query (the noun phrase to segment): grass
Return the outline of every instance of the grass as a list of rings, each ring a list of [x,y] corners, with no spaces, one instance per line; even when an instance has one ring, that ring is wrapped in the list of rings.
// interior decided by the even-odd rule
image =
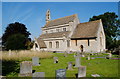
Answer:
[[[86,57],[82,57],[81,60],[81,64],[82,66],[86,66],[87,68],[87,72],[86,70],[87,76],[87,77],[91,77],[91,74],[98,74],[102,77],[118,77],[118,62],[119,60],[106,59],[102,58],[97,58],[89,60],[86,60]],[[73,62],[73,64],[75,63],[75,59],[73,55],[75,54],[68,54],[68,57],[64,57],[62,53],[53,53],[53,57],[54,56],[58,57],[59,61],[59,63],[55,64],[53,60],[53,58],[49,57],[48,58],[40,59],[40,61],[38,61],[42,64],[39,66],[33,66],[33,70],[35,70],[35,72],[45,72],[45,77],[55,77],[55,70],[62,69],[66,69],[68,61],[69,62]],[[66,76],[69,77],[75,77],[73,78],[77,77],[74,75],[78,73],[78,69],[73,67],[73,70],[66,70]],[[18,73],[17,73],[12,72],[7,75],[7,76],[11,77],[15,77],[18,76]],[[100,54],[102,55],[98,55],[100,56],[107,55],[105,54]],[[91,57],[93,57],[97,56],[95,55],[93,56]],[[114,57],[116,57],[115,55]]]
[[[3,60],[17,60],[15,61],[20,60],[18,61],[24,60],[28,60],[32,59],[33,56],[36,56],[40,58],[49,58],[53,57],[53,54],[49,52],[48,54],[48,52],[44,52],[34,51],[24,50],[26,51],[13,51],[7,52],[9,51],[0,52],[0,56],[1,58],[0,59]]]

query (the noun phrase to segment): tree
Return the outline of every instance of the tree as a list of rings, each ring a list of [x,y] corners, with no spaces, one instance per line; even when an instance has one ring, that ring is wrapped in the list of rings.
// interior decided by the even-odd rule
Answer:
[[[106,45],[107,49],[110,49],[108,50],[113,49],[114,49],[114,44],[115,46],[116,42],[115,40],[119,37],[117,36],[120,36],[120,20],[119,20],[117,15],[113,12],[107,12],[106,13],[96,16],[94,16],[88,20],[91,21],[92,21],[101,19],[103,24],[104,32],[105,30],[106,41]]]
[[[18,22],[12,23],[7,26],[3,35],[2,37],[2,43],[5,46],[6,49],[10,49],[11,46],[9,44],[13,44],[13,47],[15,44],[12,43],[15,43],[18,44],[18,46],[20,41],[18,42],[19,39],[16,38],[16,37],[20,38],[23,41],[24,40],[24,46],[23,47],[27,48],[27,47],[25,47],[25,45],[26,43],[29,40],[29,35],[30,35],[29,31],[28,32],[26,26],[23,24]],[[16,47],[16,48],[14,48],[14,50],[16,50],[19,49],[19,48]],[[12,42],[12,39],[13,39],[17,41]],[[17,36],[20,35],[20,36]],[[21,46],[20,49],[21,49]],[[22,45],[21,45],[22,46]],[[10,46],[10,47],[9,47]],[[12,48],[13,49],[13,48]]]
[[[8,38],[6,42],[5,46],[7,49],[7,50],[11,49],[12,50],[16,50],[17,49],[18,50],[25,49],[25,41],[26,39],[24,35],[22,34],[14,34],[9,37]]]

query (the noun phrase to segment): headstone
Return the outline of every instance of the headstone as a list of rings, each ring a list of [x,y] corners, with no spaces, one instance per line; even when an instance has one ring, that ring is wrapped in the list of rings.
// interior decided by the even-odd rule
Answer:
[[[30,61],[22,61],[24,62],[20,63],[20,72],[19,76],[32,76],[32,62]]]
[[[100,77],[100,75],[98,74],[91,74],[92,77]]]
[[[82,66],[78,67],[78,78],[81,77],[86,77],[86,66]]]
[[[108,56],[110,59],[112,56],[112,54],[110,52]]]
[[[83,57],[85,57],[85,55],[80,55]]]
[[[33,66],[40,66],[39,61],[39,57],[32,57],[32,62]]]
[[[54,58],[54,63],[58,63],[58,57],[54,57],[53,60]]]
[[[56,70],[56,79],[65,79],[66,75],[66,69],[60,69]]]
[[[33,78],[34,79],[45,79],[45,72],[36,72],[35,73],[34,72],[32,76]]]
[[[72,68],[73,70],[72,65],[73,67],[72,62],[68,62],[68,70],[72,70]]]
[[[88,55],[87,60],[90,60],[90,56],[89,57]]]
[[[76,56],[75,59],[75,67],[79,67],[80,65],[80,56]]]
[[[67,57],[67,52],[65,50],[64,54],[64,57]]]

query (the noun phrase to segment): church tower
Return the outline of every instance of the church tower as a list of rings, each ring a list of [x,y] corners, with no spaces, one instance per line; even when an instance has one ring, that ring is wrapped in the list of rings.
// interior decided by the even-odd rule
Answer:
[[[50,22],[50,10],[47,10],[46,15],[46,24],[49,20]]]

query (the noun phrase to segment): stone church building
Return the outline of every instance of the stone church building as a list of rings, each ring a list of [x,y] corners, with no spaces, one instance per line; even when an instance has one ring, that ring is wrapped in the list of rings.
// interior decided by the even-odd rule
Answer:
[[[80,24],[79,19],[77,15],[77,14],[72,15],[53,20],[50,20],[50,10],[47,10],[46,15],[46,23],[42,29],[42,33],[39,37],[35,39],[35,42],[33,48],[34,50],[38,50],[53,51],[72,51],[89,52],[100,52],[104,51],[106,47],[105,42],[105,36],[103,27],[101,19],[99,20],[89,22],[81,23]]]

